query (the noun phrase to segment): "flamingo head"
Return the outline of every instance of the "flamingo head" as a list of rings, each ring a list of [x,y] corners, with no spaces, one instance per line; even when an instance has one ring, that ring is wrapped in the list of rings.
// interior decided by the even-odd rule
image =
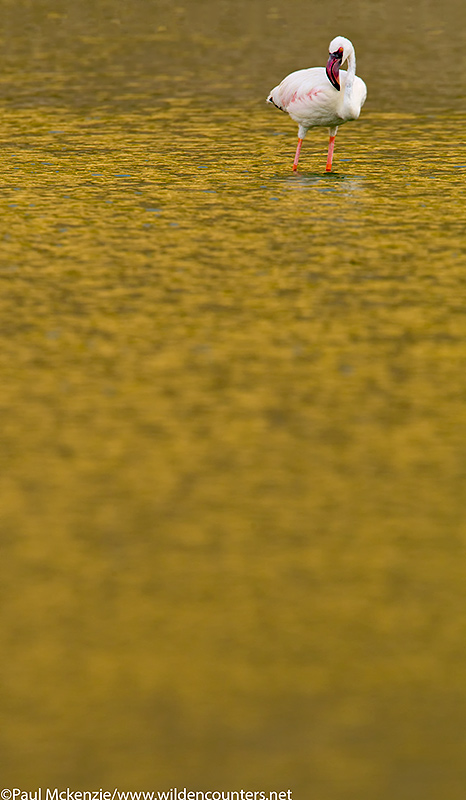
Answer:
[[[331,42],[329,46],[329,58],[326,67],[326,73],[329,80],[336,90],[340,91],[339,71],[342,65],[348,58],[354,49],[350,41],[344,37],[340,36],[336,36]]]

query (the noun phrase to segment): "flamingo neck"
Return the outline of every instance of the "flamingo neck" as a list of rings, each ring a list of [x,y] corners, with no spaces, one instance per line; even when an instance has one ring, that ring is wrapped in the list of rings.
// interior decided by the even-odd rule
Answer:
[[[351,95],[355,76],[356,72],[356,60],[354,50],[352,50],[349,55],[347,61],[347,70],[345,82],[345,99],[349,99]]]

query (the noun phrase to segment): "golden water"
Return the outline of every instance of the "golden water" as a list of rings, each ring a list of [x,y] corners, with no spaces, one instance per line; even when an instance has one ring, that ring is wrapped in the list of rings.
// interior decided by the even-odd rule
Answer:
[[[82,789],[291,789],[296,800],[464,799],[466,482],[465,145],[458,58],[466,45],[463,2],[404,9],[402,2],[356,3],[329,20],[328,4],[194,1],[185,7],[153,2],[4,2],[2,8],[0,305],[1,439],[2,654],[0,759],[1,785]],[[326,133],[311,131],[303,146],[298,176],[290,173],[297,132],[288,118],[263,103],[268,90],[290,69],[324,63],[327,43],[336,33],[351,36],[370,95],[360,120],[339,130],[332,174],[325,175]]]

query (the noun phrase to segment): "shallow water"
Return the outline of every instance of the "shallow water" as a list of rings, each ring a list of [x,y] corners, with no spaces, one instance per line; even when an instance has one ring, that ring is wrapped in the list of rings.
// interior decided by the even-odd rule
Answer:
[[[292,790],[294,798],[463,798],[464,791],[466,486],[465,142],[457,67],[465,42],[464,5],[450,0],[438,11],[427,2],[406,10],[401,3],[357,3],[329,21],[327,4],[197,2],[175,8],[169,3],[45,2],[4,4],[0,204],[1,435],[2,651],[0,763],[4,786],[143,789]],[[370,96],[358,122],[339,129],[332,174],[325,175],[326,133],[311,131],[303,145],[299,175],[290,173],[297,133],[291,120],[263,103],[268,90],[292,68],[324,63],[327,41],[339,32],[352,37]],[[428,54],[430,79],[422,80]]]

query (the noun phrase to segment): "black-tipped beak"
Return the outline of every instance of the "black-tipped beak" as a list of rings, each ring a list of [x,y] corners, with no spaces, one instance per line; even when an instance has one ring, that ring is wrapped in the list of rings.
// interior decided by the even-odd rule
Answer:
[[[326,73],[329,80],[336,90],[340,91],[339,71],[341,66],[343,53],[342,47],[341,49],[335,52],[330,54],[326,67]]]

